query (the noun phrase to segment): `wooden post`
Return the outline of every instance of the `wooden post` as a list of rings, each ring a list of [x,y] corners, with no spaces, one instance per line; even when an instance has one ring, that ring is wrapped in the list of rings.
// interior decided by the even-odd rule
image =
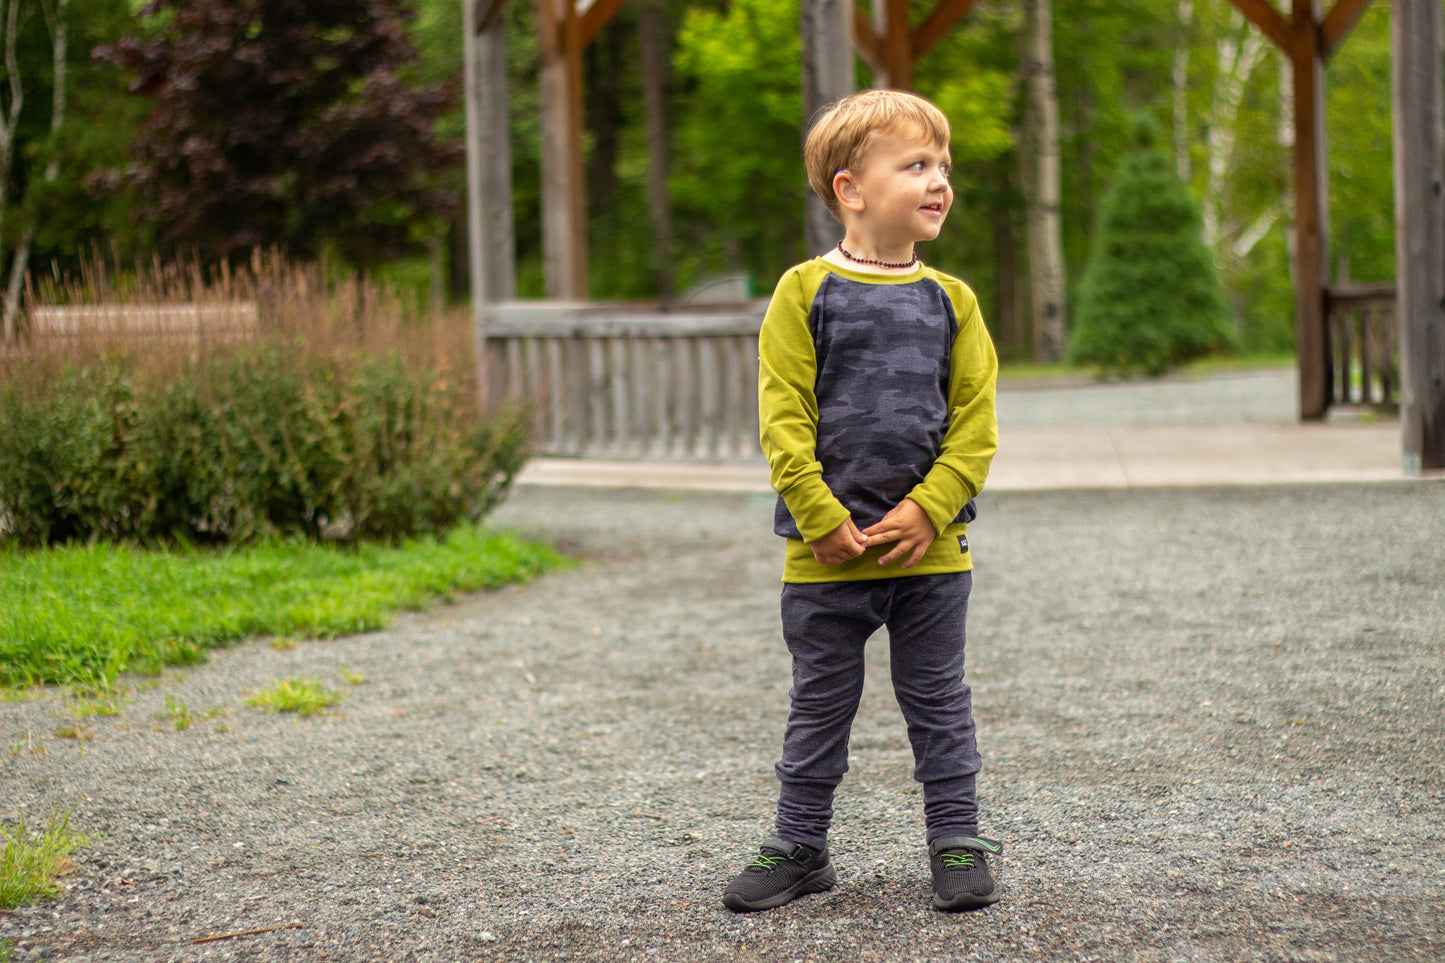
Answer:
[[[1294,161],[1296,212],[1296,331],[1300,370],[1299,391],[1299,415],[1304,420],[1323,419],[1333,390],[1324,312],[1324,292],[1328,277],[1329,238],[1324,107],[1324,69],[1318,0],[1294,0],[1289,53],[1292,65],[1295,134]]]
[[[1392,8],[1393,112],[1397,256],[1397,315],[1400,333],[1402,462],[1405,473],[1445,469],[1445,71],[1441,67],[1445,42],[1441,4],[1432,0],[1396,0]]]
[[[539,80],[541,107],[543,257],[547,297],[563,299],[581,299],[587,296],[587,247],[585,190],[582,138],[582,24],[572,0],[533,0],[541,61]]]
[[[852,43],[854,0],[802,0],[800,14],[802,57],[802,89],[804,138],[820,109],[856,91],[853,47]],[[808,256],[820,255],[837,243],[842,230],[820,198],[809,188],[805,188],[805,240]]]
[[[477,371],[477,399],[484,408],[490,404],[487,304],[515,298],[515,253],[505,32],[501,15],[505,0],[461,0],[463,7],[465,58],[465,81],[468,248],[468,262]]]
[[[913,61],[909,31],[909,17],[908,0],[874,0],[873,25],[879,39],[882,71],[875,77],[875,86],[903,90],[911,90]]]
[[[474,320],[481,323],[486,303],[515,298],[515,256],[505,31],[500,15],[505,0],[461,0],[464,12],[467,137],[466,142],[468,190],[469,268]]]

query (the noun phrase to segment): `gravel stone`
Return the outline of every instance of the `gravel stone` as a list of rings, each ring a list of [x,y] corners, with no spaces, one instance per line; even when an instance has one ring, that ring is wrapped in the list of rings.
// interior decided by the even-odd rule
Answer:
[[[96,835],[58,899],[0,915],[16,960],[165,961],[766,961],[1120,960],[1144,962],[1441,960],[1445,945],[1445,483],[1420,481],[1378,485],[987,494],[970,533],[977,565],[968,665],[986,764],[980,780],[984,832],[1008,846],[994,866],[1005,896],[994,908],[958,916],[931,910],[920,798],[901,716],[889,690],[885,640],[876,639],[831,842],[840,885],[775,911],[736,917],[721,906],[721,889],[769,833],[790,672],[777,621],[781,547],[770,533],[770,496],[521,487],[495,516],[496,524],[556,541],[583,560],[569,571],[402,618],[390,630],[279,650],[260,640],[216,652],[206,664],[157,679],[129,678],[121,714],[87,720],[93,740],[59,738],[70,698],[63,689],[0,705],[0,818],[40,821],[56,804],[73,809],[73,827]],[[297,674],[346,692],[341,706],[314,718],[267,714],[243,702],[250,692]],[[167,696],[196,718],[182,731],[166,715]]]

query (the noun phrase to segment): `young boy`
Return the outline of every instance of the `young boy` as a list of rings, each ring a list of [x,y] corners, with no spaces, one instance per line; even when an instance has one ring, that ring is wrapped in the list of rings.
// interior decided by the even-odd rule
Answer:
[[[922,784],[935,907],[947,910],[972,910],[999,899],[985,856],[1001,853],[1001,843],[979,837],[974,775],[980,770],[969,687],[963,680],[966,611],[973,576],[966,531],[998,442],[994,403],[997,360],[974,295],[961,281],[919,263],[913,245],[937,237],[951,204],[949,123],[935,105],[898,91],[867,90],[832,105],[812,128],[804,148],[809,181],[846,231],[836,250],[788,270],[777,285],[759,337],[761,440],[778,496],[774,531],[787,539],[781,605],[785,641],[792,656],[791,708],[776,772],[781,784],[773,838],[724,891],[724,905],[737,912],[773,908],[836,883],[826,844],[834,793],[848,767],[848,739],[864,683],[864,642],[882,625],[889,629],[892,680],[915,757],[914,777]]]

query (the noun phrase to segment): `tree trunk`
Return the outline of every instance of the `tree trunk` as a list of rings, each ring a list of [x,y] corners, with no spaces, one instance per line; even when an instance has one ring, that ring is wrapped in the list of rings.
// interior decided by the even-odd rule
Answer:
[[[814,117],[821,108],[854,93],[856,88],[852,37],[854,8],[853,0],[803,0],[800,10],[800,22],[802,53],[802,77],[803,131],[805,137]],[[825,253],[841,236],[841,230],[821,199],[805,186],[805,240],[808,257]]]
[[[0,109],[0,226],[2,228],[6,211],[5,199],[8,195],[15,148],[15,136],[24,99],[16,51],[18,27],[19,0],[9,0],[6,10],[4,46],[4,56],[11,94],[8,109]],[[0,340],[6,343],[13,341],[16,335],[12,313],[7,308],[4,312],[3,325],[0,325]]]
[[[668,184],[670,169],[669,159],[670,133],[667,105],[671,40],[671,26],[667,13],[657,0],[651,0],[642,6],[640,13],[640,36],[643,73],[645,118],[649,164],[649,180],[648,199],[656,246],[657,268],[656,282],[659,296],[666,301],[675,295],[675,277],[673,267],[673,232]]]
[[[1172,70],[1174,145],[1179,178],[1187,184],[1191,176],[1190,153],[1190,136],[1188,120],[1188,76],[1193,15],[1193,0],[1179,0],[1177,7],[1178,33]]]
[[[1067,327],[1064,268],[1061,237],[1059,127],[1051,33],[1051,0],[1024,0],[1029,29],[1024,66],[1028,95],[1027,134],[1032,160],[1027,195],[1030,278],[1035,358],[1045,361],[1059,361],[1064,357]]]
[[[49,157],[43,175],[43,183],[52,184],[58,176],[60,163],[58,141],[65,122],[67,85],[68,8],[70,0],[57,0],[53,15],[47,5],[46,11],[52,38],[53,91],[50,133]],[[32,216],[27,218],[21,239],[12,262],[3,310],[3,327],[7,340],[13,339],[37,224]]]
[[[1236,142],[1235,133],[1240,109],[1248,81],[1270,48],[1261,35],[1245,26],[1243,37],[1227,34],[1217,41],[1218,65],[1206,141],[1208,175],[1201,207],[1204,241],[1216,254],[1225,248],[1222,242],[1226,229],[1221,214],[1221,199],[1225,194]]]

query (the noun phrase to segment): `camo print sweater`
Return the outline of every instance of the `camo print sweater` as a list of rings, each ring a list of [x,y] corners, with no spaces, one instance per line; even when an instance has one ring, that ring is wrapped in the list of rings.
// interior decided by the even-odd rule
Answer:
[[[791,268],[777,284],[760,333],[759,397],[762,447],[770,465],[771,484],[778,493],[774,532],[788,538],[784,582],[845,581],[972,570],[965,525],[974,517],[973,497],[981,490],[998,443],[995,410],[996,356],[972,291],[960,280],[921,264],[909,274],[884,275],[843,270],[819,258]],[[897,562],[881,567],[876,560],[892,546],[879,546],[840,566],[817,563],[806,543],[827,534],[851,517],[860,530],[873,524],[905,497],[922,507],[939,535],[917,565],[904,572]]]

